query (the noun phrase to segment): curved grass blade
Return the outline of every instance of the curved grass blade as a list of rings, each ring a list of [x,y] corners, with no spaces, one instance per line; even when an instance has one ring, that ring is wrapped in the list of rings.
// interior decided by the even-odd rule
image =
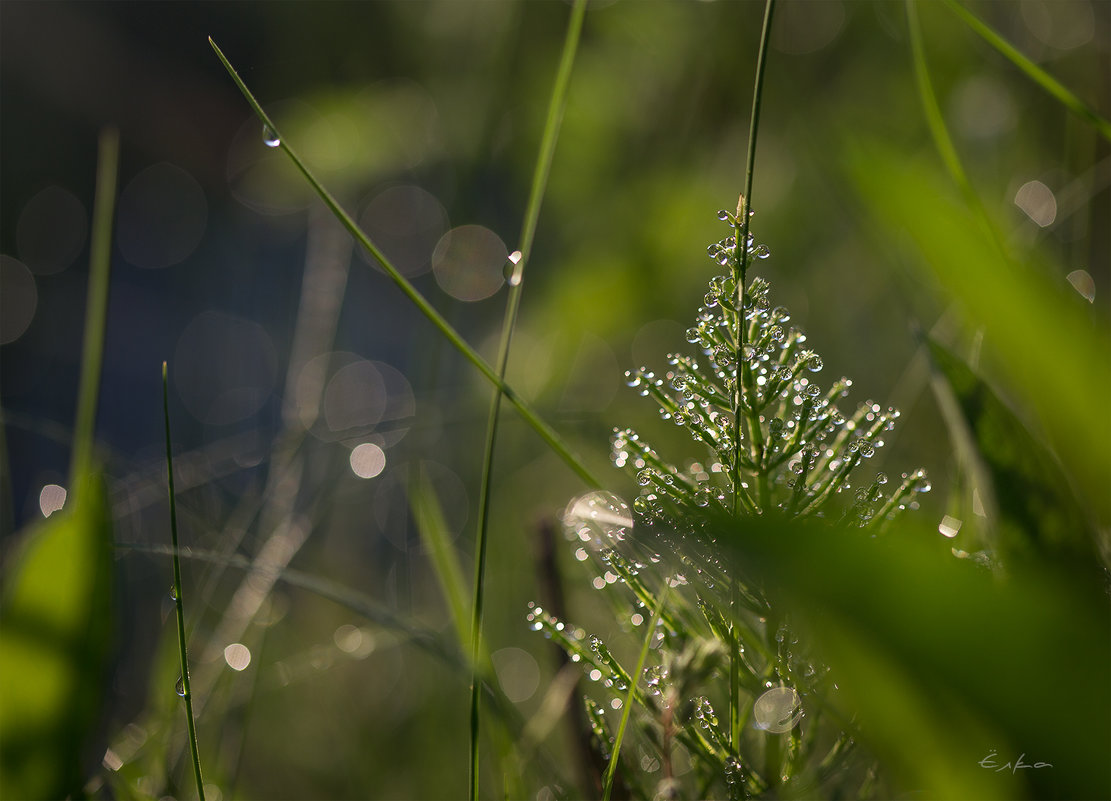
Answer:
[[[615,737],[611,757],[604,778],[603,801],[609,801],[613,788],[616,770],[624,737],[637,692],[639,679],[643,672],[648,652],[669,593],[670,585],[665,584],[647,626],[645,635],[635,668],[630,677],[628,691],[624,703],[622,716]]]
[[[103,357],[104,334],[106,325],[109,285],[112,228],[115,206],[119,153],[119,134],[115,128],[107,128],[101,132],[98,145],[98,158],[91,241],[90,268],[80,381],[70,471],[70,486],[76,488],[76,479],[88,473],[93,464],[94,433]]]
[[[205,801],[204,785],[201,772],[188,661],[183,601],[183,590],[180,567],[172,447],[168,394],[167,363],[163,361],[162,372],[163,404],[168,484],[168,496],[172,544],[173,584],[172,596],[175,604],[180,662],[180,684],[178,692],[184,700],[187,719],[191,759],[199,800]]]
[[[548,111],[521,232],[519,250],[510,259],[510,272],[508,294],[497,359],[497,378],[504,383],[523,285],[523,275],[530,255],[541,206],[554,154],[576,52],[585,16],[586,0],[576,0],[568,26],[556,79],[550,99]],[[475,572],[470,632],[472,673],[470,701],[470,767],[469,798],[473,801],[478,796],[479,774],[480,695],[478,670],[479,658],[482,648],[482,626],[485,591],[485,575],[494,454],[499,424],[502,394],[500,386],[496,386],[491,400],[486,430],[477,522]]]
[[[371,254],[400,289],[453,346],[493,384],[519,412],[523,418],[561,459],[590,487],[601,487],[600,483],[578,457],[572,453],[562,439],[497,373],[395,267],[344,210],[333,196],[319,181],[289,144],[252,94],[215,42],[209,36],[209,42],[221,62],[259,119],[267,133],[288,156],[316,193],[359,244]]]
[[[1111,123],[1044,70],[1020,52],[1004,38],[955,0],[942,0],[948,7],[977,34],[1031,79],[1070,111],[1093,126],[1104,139],[1111,141]]]
[[[431,558],[434,570],[447,604],[462,649],[471,641],[467,599],[462,570],[456,557],[441,505],[433,487],[421,468],[416,467],[411,477],[410,499],[414,518],[422,541]],[[472,660],[477,663],[476,655],[472,653]]]

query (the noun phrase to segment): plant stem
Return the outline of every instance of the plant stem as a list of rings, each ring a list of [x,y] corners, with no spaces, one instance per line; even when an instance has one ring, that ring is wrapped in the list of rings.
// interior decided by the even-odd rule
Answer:
[[[507,301],[496,364],[498,380],[491,399],[486,431],[477,524],[474,590],[471,625],[470,761],[469,800],[474,801],[478,797],[479,782],[480,688],[479,661],[482,648],[482,635],[489,514],[492,490],[492,475],[495,447],[499,424],[502,393],[523,284],[524,271],[530,255],[564,110],[568,87],[585,15],[586,0],[576,0],[572,10],[554,86],[552,91],[520,237],[520,244],[516,259],[512,258]]]
[[[99,392],[108,302],[112,230],[116,193],[119,152],[119,134],[116,128],[106,128],[99,133],[98,158],[91,240],[90,268],[79,391],[69,481],[71,487],[76,488],[79,484],[79,477],[87,472],[92,465],[94,434]]]
[[[603,801],[609,801],[612,792],[617,765],[624,736],[637,690],[637,684],[643,671],[649,649],[670,590],[670,585],[665,582],[652,616],[648,623],[645,636],[635,669],[629,678],[629,688],[625,700],[621,719],[615,735],[611,758],[604,778]]]
[[[735,262],[734,275],[737,295],[735,305],[737,337],[733,419],[733,441],[737,452],[732,462],[731,479],[733,490],[733,515],[740,513],[741,476],[740,453],[743,423],[742,415],[748,415],[752,403],[741,403],[746,379],[752,376],[746,368],[744,354],[747,337],[744,303],[749,256],[748,241],[753,178],[766,57],[775,0],[767,0],[761,34],[755,77],[746,164],[744,189],[737,206]],[[730,603],[730,684],[729,713],[731,746],[739,754],[741,732],[740,707],[739,657],[735,630],[737,615],[737,590],[733,579]],[[759,419],[749,421],[749,441],[755,441],[753,426],[759,431]],[[758,498],[758,507],[762,512],[765,499]]]
[[[395,267],[343,209],[332,195],[320,182],[284,138],[219,48],[210,37],[209,42],[221,62],[263,125],[279,141],[279,145],[317,194],[358,243],[377,261],[400,289],[455,348],[493,384],[518,411],[525,421],[571,469],[589,486],[597,488],[602,485],[578,457],[574,455],[559,436],[497,373]]]
[[[162,363],[163,406],[164,416],[170,519],[172,544],[173,582],[173,594],[175,602],[182,688],[181,693],[185,702],[190,748],[194,775],[200,801],[205,799],[198,749],[189,673],[183,604],[183,591],[181,579],[172,450],[168,397],[167,362]]]

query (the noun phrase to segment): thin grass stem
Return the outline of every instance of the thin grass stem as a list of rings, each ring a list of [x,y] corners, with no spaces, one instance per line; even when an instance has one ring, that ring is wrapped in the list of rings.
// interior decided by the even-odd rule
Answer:
[[[530,255],[564,110],[568,88],[585,15],[586,0],[576,0],[572,10],[554,86],[552,91],[520,237],[519,249],[510,260],[507,300],[496,365],[498,379],[490,405],[486,430],[477,523],[474,589],[471,622],[470,758],[469,799],[474,801],[478,795],[480,777],[479,772],[481,708],[479,661],[482,650],[482,629],[484,605],[489,513],[492,490],[492,473],[500,414],[502,393],[523,286],[524,271]]]
[[[670,588],[669,584],[665,583],[649,622],[635,668],[630,677],[628,691],[624,702],[622,716],[615,734],[611,758],[604,777],[603,790],[603,801],[609,801],[611,796],[622,744],[636,696],[639,678],[642,674],[653,637],[656,633],[657,624],[666,603]]]
[[[69,479],[71,487],[78,487],[80,476],[90,469],[93,459],[95,423],[97,411],[108,303],[112,230],[115,206],[119,153],[119,130],[110,127],[101,131],[98,144],[98,159],[91,239],[90,267],[80,380]]]
[[[261,122],[264,130],[278,141],[279,145],[320,198],[355,239],[382,267],[393,281],[418,309],[464,357],[476,367],[505,397],[518,411],[524,420],[567,465],[577,475],[589,486],[597,488],[602,485],[577,456],[573,454],[561,438],[497,373],[395,267],[346,212],[330,192],[325,188],[283,136],[255,98],[221,50],[210,37],[209,42],[221,62]]]
[[[761,33],[754,84],[744,184],[744,189],[737,205],[735,263],[736,297],[735,306],[737,339],[735,357],[736,370],[734,382],[733,439],[737,452],[731,467],[731,481],[733,489],[733,515],[739,515],[742,489],[740,455],[742,431],[748,429],[750,443],[754,443],[760,424],[758,419],[746,419],[752,404],[741,402],[746,383],[750,383],[751,373],[745,369],[745,350],[748,326],[745,321],[744,302],[749,258],[748,239],[753,180],[766,59],[775,0],[767,0]],[[730,682],[729,705],[730,735],[733,750],[739,753],[741,729],[740,724],[740,702],[739,657],[735,630],[736,622],[730,622]],[[731,621],[737,620],[737,594],[734,582],[730,600]],[[753,458],[756,463],[759,455],[754,453]],[[764,498],[758,498],[758,504],[763,504]]]
[[[188,661],[179,552],[179,548],[173,466],[172,446],[168,396],[167,363],[163,361],[162,369],[163,407],[164,417],[171,535],[172,543],[173,585],[173,598],[175,603],[180,661],[181,683],[179,692],[184,699],[187,719],[190,750],[194,776],[200,801],[205,801],[204,787],[201,771],[192,699]]]
[[[1074,114],[1093,126],[1104,139],[1111,141],[1111,123],[1044,70],[1020,52],[998,33],[955,0],[944,0],[945,4],[976,33],[1037,84]]]

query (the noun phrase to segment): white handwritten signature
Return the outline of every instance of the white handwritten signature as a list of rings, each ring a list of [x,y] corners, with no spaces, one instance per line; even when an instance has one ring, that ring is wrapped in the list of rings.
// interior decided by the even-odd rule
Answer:
[[[997,753],[994,749],[978,763],[983,768],[997,772],[1001,772],[1009,770],[1014,774],[1020,769],[1037,769],[1053,767],[1052,763],[1040,762],[1029,764],[1022,761],[1026,753],[1021,754],[1015,762],[1008,762],[1001,764],[996,761]]]

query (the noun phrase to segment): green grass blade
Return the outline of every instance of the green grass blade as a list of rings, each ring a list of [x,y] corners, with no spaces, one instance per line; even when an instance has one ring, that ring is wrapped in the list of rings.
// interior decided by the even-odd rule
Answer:
[[[671,585],[665,584],[647,626],[645,635],[635,668],[630,677],[628,691],[624,703],[622,716],[615,736],[611,758],[604,777],[603,801],[609,801],[612,792],[616,770],[624,737],[637,691],[638,681],[643,672],[651,642],[656,633],[657,624],[666,603]]]
[[[497,362],[497,378],[504,384],[523,285],[523,275],[530,254],[562,119],[571,74],[585,15],[586,0],[576,0],[568,26],[556,79],[552,92],[527,206],[523,221],[517,258],[512,260],[506,308],[501,332]],[[485,574],[494,454],[499,424],[502,393],[500,387],[496,386],[491,400],[486,430],[477,523],[475,570],[471,624],[471,647],[472,677],[470,703],[470,766],[469,799],[473,801],[478,796],[479,776],[480,696],[478,660],[482,647],[482,626],[485,592]]]
[[[163,406],[165,434],[170,522],[172,546],[173,584],[173,599],[175,603],[180,663],[181,684],[179,694],[183,697],[186,711],[191,759],[199,800],[204,801],[205,797],[199,757],[188,662],[183,601],[183,588],[181,579],[172,450],[168,394],[167,364],[163,361],[162,368]]]
[[[955,0],[944,0],[945,4],[976,33],[1038,85],[1073,113],[1093,126],[1102,137],[1111,141],[1111,123],[1044,70],[1020,52],[1004,38],[961,5]]]
[[[462,570],[454,552],[454,548],[441,506],[433,488],[421,469],[416,468],[411,479],[410,499],[415,521],[423,543],[431,558],[434,570],[447,604],[462,650],[471,640],[467,596]]]
[[[115,128],[106,128],[101,132],[99,140],[96,184],[91,239],[90,270],[78,400],[69,481],[72,488],[76,489],[78,478],[88,473],[92,467],[94,443],[94,435],[103,353],[108,301],[112,231],[116,194],[119,152],[119,134]]]
[[[450,343],[494,385],[518,411],[526,422],[548,445],[584,482],[593,487],[600,487],[600,483],[578,457],[573,454],[559,436],[497,373],[395,267],[359,227],[314,175],[268,116],[220,49],[210,37],[208,42],[266,130],[279,141],[279,145],[321,199],[358,243],[371,254],[401,290]]]

